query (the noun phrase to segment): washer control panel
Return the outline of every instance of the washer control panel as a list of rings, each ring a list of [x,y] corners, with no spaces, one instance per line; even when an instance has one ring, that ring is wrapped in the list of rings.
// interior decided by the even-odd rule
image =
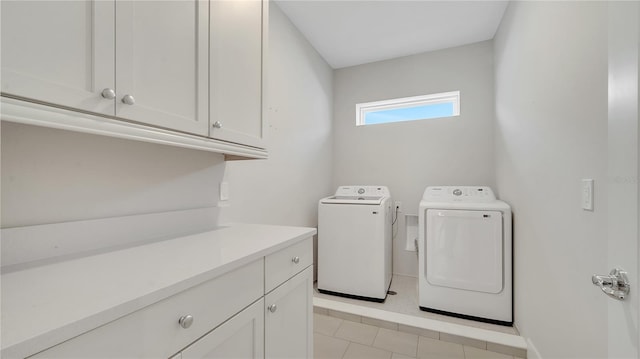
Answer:
[[[449,202],[453,201],[458,202],[478,202],[495,201],[496,197],[490,187],[482,186],[430,186],[425,189],[422,200],[434,202]]]
[[[335,196],[351,196],[374,197],[390,197],[390,192],[386,186],[341,186],[336,190]]]

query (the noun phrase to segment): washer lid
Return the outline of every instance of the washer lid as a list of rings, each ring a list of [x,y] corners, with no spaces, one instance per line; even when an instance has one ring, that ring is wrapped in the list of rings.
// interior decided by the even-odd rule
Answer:
[[[370,205],[380,205],[385,197],[381,196],[331,196],[321,200],[321,203],[328,204],[347,204]]]

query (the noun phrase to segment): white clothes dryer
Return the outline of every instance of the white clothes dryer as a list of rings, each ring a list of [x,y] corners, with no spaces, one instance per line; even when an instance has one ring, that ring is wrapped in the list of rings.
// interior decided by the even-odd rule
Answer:
[[[383,186],[340,186],[334,196],[324,198],[319,201],[318,216],[318,290],[323,293],[379,302],[384,302],[391,282],[392,270],[392,201],[388,188]]]
[[[504,202],[497,200],[490,187],[457,186],[445,186],[443,187],[427,187],[419,206],[419,305],[421,310],[503,325],[513,325],[512,287],[512,218],[510,206]]]

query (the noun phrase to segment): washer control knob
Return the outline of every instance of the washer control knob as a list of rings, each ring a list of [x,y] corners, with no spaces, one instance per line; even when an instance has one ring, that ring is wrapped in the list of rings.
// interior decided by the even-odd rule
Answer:
[[[359,188],[358,190],[358,194],[364,194],[365,192],[364,188]]]
[[[296,256],[292,258],[292,262],[295,264],[298,264],[300,262],[300,258],[297,256]]]
[[[458,196],[462,195],[462,191],[460,189],[456,189],[453,191],[453,195]]]

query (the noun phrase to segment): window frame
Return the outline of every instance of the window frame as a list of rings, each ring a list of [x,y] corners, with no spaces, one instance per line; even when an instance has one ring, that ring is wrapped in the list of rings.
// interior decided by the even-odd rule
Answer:
[[[356,104],[356,126],[364,126],[382,124],[417,121],[429,119],[455,117],[460,115],[460,91],[451,91],[447,92],[425,95],[408,97],[361,103]],[[415,107],[421,105],[434,105],[444,103],[453,103],[453,115],[449,116],[420,119],[416,119],[397,121],[369,124],[364,123],[365,119],[367,113],[373,112],[411,107]]]

